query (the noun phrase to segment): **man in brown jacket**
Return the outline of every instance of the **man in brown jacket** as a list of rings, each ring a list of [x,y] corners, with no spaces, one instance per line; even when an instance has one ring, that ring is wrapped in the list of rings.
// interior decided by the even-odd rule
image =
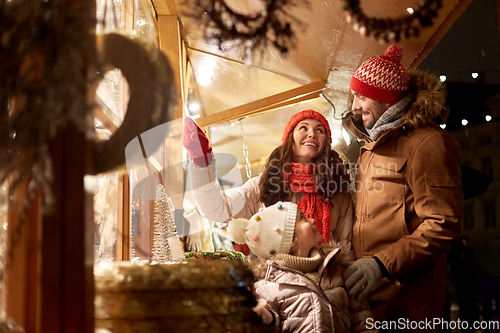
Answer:
[[[363,63],[353,76],[350,85],[354,97],[352,109],[354,113],[344,121],[344,125],[359,139],[366,143],[361,149],[357,166],[355,220],[353,230],[353,247],[356,260],[344,273],[345,287],[351,296],[368,297],[375,319],[372,327],[386,330],[439,331],[442,326],[440,322],[444,308],[446,276],[446,254],[460,235],[462,215],[462,191],[460,175],[460,149],[458,143],[438,125],[446,121],[448,113],[445,88],[435,76],[420,71],[408,72],[401,64],[402,50],[399,46],[391,45],[382,56],[374,56]]]

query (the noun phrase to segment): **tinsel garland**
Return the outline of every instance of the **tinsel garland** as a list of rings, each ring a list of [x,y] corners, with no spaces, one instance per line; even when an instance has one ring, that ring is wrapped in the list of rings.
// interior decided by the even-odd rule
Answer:
[[[244,15],[236,12],[222,0],[196,0],[193,13],[187,13],[185,14],[196,19],[204,23],[204,38],[209,41],[214,41],[221,50],[227,49],[243,45],[245,49],[245,57],[249,58],[254,50],[261,49],[262,53],[265,48],[272,46],[279,50],[282,54],[286,54],[290,48],[295,47],[295,33],[291,26],[299,26],[302,24],[300,20],[290,14],[289,8],[296,7],[300,3],[304,5],[309,5],[307,0],[294,1],[284,0],[264,0],[265,6],[265,10],[258,14],[251,16]]]
[[[0,0],[0,180],[0,184],[12,175],[12,189],[31,173],[44,192],[44,204],[47,209],[53,201],[50,186],[53,177],[51,160],[48,149],[48,143],[56,134],[59,129],[64,128],[70,121],[79,131],[85,131],[85,114],[92,108],[87,102],[87,87],[89,83],[87,65],[94,62],[88,60],[93,40],[89,35],[96,23],[90,5],[84,1],[72,2],[57,0],[44,1],[40,0]]]
[[[419,36],[421,29],[433,25],[433,20],[438,16],[437,11],[442,8],[442,0],[419,0],[413,14],[393,19],[383,19],[368,17],[363,11],[360,6],[360,0],[343,0],[342,3],[347,19],[348,23],[352,23],[354,30],[359,31],[362,36],[371,36],[380,41],[388,43],[398,42],[402,39],[406,39]]]
[[[153,264],[133,263],[124,261],[99,264],[94,266],[95,295],[95,323],[96,331],[116,332],[135,332],[148,333],[152,332],[223,333],[276,332],[276,327],[268,328],[252,309],[257,304],[252,292],[255,279],[247,265],[238,260],[215,260],[211,261],[193,260],[188,262],[164,264]]]

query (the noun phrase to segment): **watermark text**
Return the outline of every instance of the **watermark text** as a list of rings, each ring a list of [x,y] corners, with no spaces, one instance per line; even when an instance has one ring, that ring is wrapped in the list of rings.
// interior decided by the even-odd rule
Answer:
[[[500,321],[475,321],[471,323],[459,319],[455,320],[446,320],[442,318],[433,318],[420,321],[414,321],[404,318],[400,318],[396,320],[381,321],[377,321],[372,318],[368,318],[366,321],[366,329],[391,330],[432,330],[436,329],[447,330],[452,330],[457,329],[464,330],[468,329],[479,330],[500,330]]]

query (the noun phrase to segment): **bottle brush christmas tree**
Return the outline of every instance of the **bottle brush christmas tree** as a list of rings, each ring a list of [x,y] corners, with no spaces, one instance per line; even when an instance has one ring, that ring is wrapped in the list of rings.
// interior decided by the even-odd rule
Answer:
[[[162,184],[158,184],[156,189],[155,212],[154,220],[155,224],[154,229],[153,245],[151,262],[163,263],[175,261],[178,261],[184,258],[180,240],[176,231],[174,214],[175,209],[170,198],[166,197],[165,189]]]

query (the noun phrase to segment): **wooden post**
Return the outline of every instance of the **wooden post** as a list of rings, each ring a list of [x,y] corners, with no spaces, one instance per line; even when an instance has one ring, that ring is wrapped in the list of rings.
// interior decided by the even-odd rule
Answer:
[[[56,201],[52,210],[43,217],[42,221],[41,244],[41,275],[40,279],[41,299],[40,306],[41,316],[39,333],[52,332],[56,333],[85,332],[94,332],[93,283],[93,250],[94,246],[93,219],[93,193],[86,193],[84,189],[85,168],[88,156],[88,144],[84,133],[80,132],[69,123],[65,131],[60,131],[50,145],[50,153],[53,160],[54,174],[53,191]]]
[[[187,65],[186,56],[186,52],[182,50],[182,43],[179,24],[177,16],[173,15],[158,15],[158,22],[160,49],[167,57],[173,70],[176,89],[177,104],[174,119],[182,118],[185,103],[184,94],[184,80],[185,66]],[[163,175],[163,181],[167,194],[172,200],[173,205],[177,210],[182,208],[184,177],[182,168],[169,167],[173,165],[180,165],[182,158],[181,132],[169,136],[163,147],[163,159],[161,163],[164,169]],[[170,197],[170,193],[178,193]]]
[[[42,209],[40,192],[38,190],[29,206],[25,206],[28,196],[28,190],[30,179],[26,179],[19,187],[10,192],[12,199],[8,209],[8,216],[9,226],[7,232],[7,243],[5,285],[5,299],[6,315],[27,332],[36,332],[39,314],[37,310],[40,299],[40,293],[37,287],[39,273],[37,269],[40,258],[38,250],[39,244],[38,238],[41,221],[41,213]]]
[[[129,179],[127,175],[120,175],[118,183],[118,190],[121,194],[118,196],[122,199],[119,200],[118,211],[117,241],[117,261],[131,261],[131,230],[130,215],[131,211],[130,188]]]
[[[84,186],[84,178],[91,162],[91,155],[85,132],[69,121],[58,129],[54,136],[47,143],[52,166],[52,170],[42,170],[52,172],[53,178],[50,187],[55,203],[45,212],[44,203],[49,197],[42,197],[40,187],[29,188],[30,180],[28,176],[20,186],[12,192],[13,204],[9,206],[9,251],[13,254],[6,272],[6,290],[7,316],[13,318],[28,333],[89,333],[94,332],[93,250],[94,246],[93,193],[86,193]],[[85,73],[95,73],[94,67],[96,62],[95,39],[91,28],[87,33],[83,32],[81,37],[88,39],[88,48],[82,50],[84,62],[81,73],[84,78],[75,77],[74,80],[85,80]],[[95,3],[78,0],[69,0],[61,3],[63,13],[72,11],[76,2],[80,3],[83,10],[79,15],[88,16],[90,21],[95,14]],[[78,119],[93,121],[92,117],[88,117],[85,105],[75,111],[71,105],[62,105],[66,112],[78,112]],[[87,90],[83,88],[78,93],[92,105],[93,96],[87,96]],[[54,85],[47,88],[61,94],[67,93],[61,87]],[[56,49],[57,53],[66,52],[66,48]],[[43,75],[50,75],[50,71],[45,70]],[[39,121],[33,117],[32,122]]]

